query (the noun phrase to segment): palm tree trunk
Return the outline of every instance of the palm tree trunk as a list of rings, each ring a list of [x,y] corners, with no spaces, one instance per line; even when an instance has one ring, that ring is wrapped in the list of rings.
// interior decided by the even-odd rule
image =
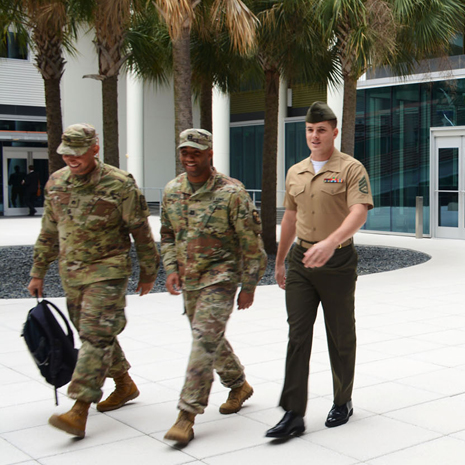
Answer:
[[[347,75],[344,75],[344,87],[343,108],[343,112],[341,128],[341,151],[349,155],[354,156],[355,136],[356,101],[357,81]]]
[[[49,174],[50,174],[65,166],[62,157],[57,153],[57,149],[61,142],[61,138],[63,130],[61,103],[60,78],[56,79],[44,79],[47,125],[48,146],[49,168]]]
[[[200,122],[201,128],[212,132],[213,125],[212,116],[212,89],[213,87],[212,82],[203,81],[201,85],[200,98]]]
[[[277,176],[278,120],[279,98],[279,72],[275,69],[270,69],[265,71],[265,110],[264,133],[262,182],[261,210],[262,234],[265,249],[268,254],[276,254],[277,249],[276,240],[276,210]]]
[[[119,168],[119,150],[118,143],[119,139],[118,120],[118,92],[117,88],[118,82],[118,75],[103,78],[102,85],[103,132],[104,146],[104,162]]]
[[[175,134],[176,148],[179,144],[179,134],[184,130],[193,127],[192,104],[191,78],[190,41],[190,33],[188,28],[184,28],[182,35],[179,39],[173,40],[173,64],[174,86],[175,122]],[[176,149],[176,176],[183,171]]]

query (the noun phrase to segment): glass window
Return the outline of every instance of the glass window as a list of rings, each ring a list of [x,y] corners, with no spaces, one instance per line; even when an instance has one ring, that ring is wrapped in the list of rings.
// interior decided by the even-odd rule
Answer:
[[[310,152],[306,142],[305,126],[305,122],[298,122],[286,123],[285,128],[285,168],[286,174],[290,167],[308,157]]]
[[[357,112],[355,141],[356,147],[355,156],[363,162],[370,176],[375,206],[369,213],[365,229],[415,234],[415,220],[416,196],[423,196],[423,233],[430,234],[430,126],[465,125],[465,80],[433,82],[431,83],[404,85],[358,91],[357,98]],[[448,198],[443,198],[442,221],[452,223],[454,202]]]
[[[439,201],[438,216],[439,214],[438,223],[439,226],[448,227],[458,227],[458,193],[444,192],[440,192],[438,198]]]
[[[449,42],[450,49],[449,50],[449,56],[453,56],[465,54],[464,53],[463,33],[459,33],[453,37]]]
[[[418,85],[396,86],[392,92],[393,101],[392,116],[392,151],[391,155],[392,191],[391,197],[392,207],[391,217],[393,230],[398,232],[415,233],[415,219],[416,197],[418,193],[419,175],[420,115],[420,109],[418,104],[420,97]]]
[[[366,90],[365,99],[365,159],[364,164],[369,174],[372,189],[375,208],[370,211],[365,228],[371,230],[391,231],[391,225],[390,209],[391,203],[391,142],[390,138],[391,128],[391,88]]]
[[[47,132],[47,124],[45,121],[41,122],[16,121],[8,120],[0,120],[0,130],[7,131],[18,131],[41,132]]]
[[[459,180],[458,176],[459,158],[458,159],[459,153],[458,148],[440,148],[438,155],[439,172],[438,175],[438,186],[439,190],[458,190],[458,186]]]
[[[27,45],[20,42],[17,35],[12,32],[8,32],[6,36],[6,41],[0,43],[0,57],[3,58],[18,59],[27,60],[28,56]]]
[[[355,145],[354,149],[355,157],[365,165],[366,163],[365,141],[366,137],[366,129],[365,106],[365,92],[360,92],[357,94],[356,107],[355,136]]]
[[[253,125],[255,126],[232,127],[230,133],[230,173],[232,177],[238,179],[245,185],[246,189],[261,189],[262,175],[262,169],[263,137],[264,129],[263,125]]]
[[[39,174],[40,183],[41,187],[41,194],[36,200],[36,206],[42,208],[44,204],[44,188],[49,176],[48,163],[48,159],[34,159],[34,168]]]
[[[423,197],[423,230],[424,234],[430,234],[430,138],[431,116],[431,86],[428,84],[422,84],[420,87],[420,116],[419,167],[419,178],[418,195]]]
[[[22,183],[28,173],[27,164],[27,159],[8,159],[8,188],[9,208],[22,208],[26,207],[24,195],[24,188]]]

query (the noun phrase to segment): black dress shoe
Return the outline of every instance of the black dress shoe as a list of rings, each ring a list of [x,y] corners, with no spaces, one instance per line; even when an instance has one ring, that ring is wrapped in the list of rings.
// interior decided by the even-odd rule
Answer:
[[[272,428],[267,431],[265,436],[271,438],[284,438],[288,437],[292,435],[297,436],[301,435],[305,430],[304,420],[302,416],[298,415],[291,411],[287,411],[284,416],[278,424]]]
[[[351,400],[345,404],[341,406],[333,405],[329,413],[326,421],[324,426],[331,427],[336,427],[344,424],[348,422],[350,417],[353,413],[353,405]]]

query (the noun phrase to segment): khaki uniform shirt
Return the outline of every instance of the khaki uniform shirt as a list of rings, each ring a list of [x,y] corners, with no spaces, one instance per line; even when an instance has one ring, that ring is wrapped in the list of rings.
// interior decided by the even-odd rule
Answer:
[[[316,175],[310,157],[296,164],[289,169],[286,180],[286,191],[284,203],[285,208],[297,212],[296,234],[298,238],[311,242],[322,241],[338,228],[350,212],[349,207],[358,204],[367,204],[369,209],[373,208],[373,202],[368,174],[362,164],[354,158],[335,149],[332,156]]]
[[[140,267],[140,282],[151,282],[156,279],[160,258],[147,218],[150,214],[147,204],[131,175],[121,170],[98,161],[97,167],[86,176],[73,176],[67,166],[50,176],[45,188],[45,200],[41,231],[34,248],[33,265],[30,276],[43,279],[51,262],[59,258],[60,277],[70,285],[82,285],[105,280],[125,278],[131,274],[131,262],[129,254],[131,244],[130,233],[134,239]]]
[[[261,239],[261,223],[259,215],[248,194],[240,182],[215,171],[204,185],[194,192],[184,172],[167,185],[164,192],[161,220],[161,249],[164,265],[167,275],[175,272],[179,274],[184,290],[189,291],[197,290],[216,283],[227,281],[235,283],[241,282],[243,292],[253,292],[264,273],[267,259]]]

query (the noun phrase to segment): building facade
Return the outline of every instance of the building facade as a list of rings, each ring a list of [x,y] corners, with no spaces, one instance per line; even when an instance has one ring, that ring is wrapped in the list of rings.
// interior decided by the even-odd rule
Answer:
[[[465,193],[465,154],[464,150],[465,128],[465,55],[459,54],[448,59],[432,60],[425,64],[419,72],[401,80],[385,72],[369,73],[358,85],[355,145],[355,156],[363,162],[370,175],[376,208],[370,212],[365,228],[369,230],[400,234],[415,234],[417,197],[422,201],[423,232],[426,236],[465,239],[464,197]]]
[[[21,50],[14,38],[14,34],[9,34],[6,50],[0,58],[0,152],[1,156],[0,175],[0,214],[12,215],[17,214],[25,214],[29,211],[24,202],[23,191],[20,182],[28,172],[28,166],[33,165],[40,175],[42,188],[48,177],[48,163],[45,104],[45,99],[42,79],[33,64],[31,54],[26,50]],[[43,198],[38,198],[37,206],[39,213],[43,204]]]
[[[425,236],[465,238],[465,58],[462,38],[458,37],[456,47],[448,60],[430,60],[414,74],[402,79],[390,75],[388,70],[377,70],[366,74],[358,83],[355,147],[355,157],[362,161],[369,172],[376,207],[369,214],[365,229],[372,232],[414,235],[418,230],[418,199],[422,201],[422,231]],[[11,215],[26,214],[27,210],[9,180],[15,171],[26,172],[31,163],[41,172],[41,184],[47,180],[46,124],[43,80],[34,66],[32,57],[12,47],[8,56],[0,57],[0,131],[1,169],[0,214]],[[122,72],[119,79],[119,107],[120,167],[132,172],[150,202],[159,202],[163,188],[175,175],[174,99],[172,86],[160,87],[139,80]],[[214,162],[217,169],[241,180],[259,203],[261,185],[264,107],[263,92],[255,90],[226,96],[215,90],[213,108]],[[278,206],[282,205],[285,178],[288,168],[309,155],[305,139],[305,114],[310,104],[317,100],[327,101],[341,120],[342,113],[342,91],[280,83],[280,97],[278,145]],[[63,126],[83,121],[93,124],[101,135],[101,86],[100,81],[82,78],[99,70],[92,34],[81,34],[77,56],[66,56],[67,65],[62,80]],[[194,126],[199,125],[199,112],[194,103]]]

